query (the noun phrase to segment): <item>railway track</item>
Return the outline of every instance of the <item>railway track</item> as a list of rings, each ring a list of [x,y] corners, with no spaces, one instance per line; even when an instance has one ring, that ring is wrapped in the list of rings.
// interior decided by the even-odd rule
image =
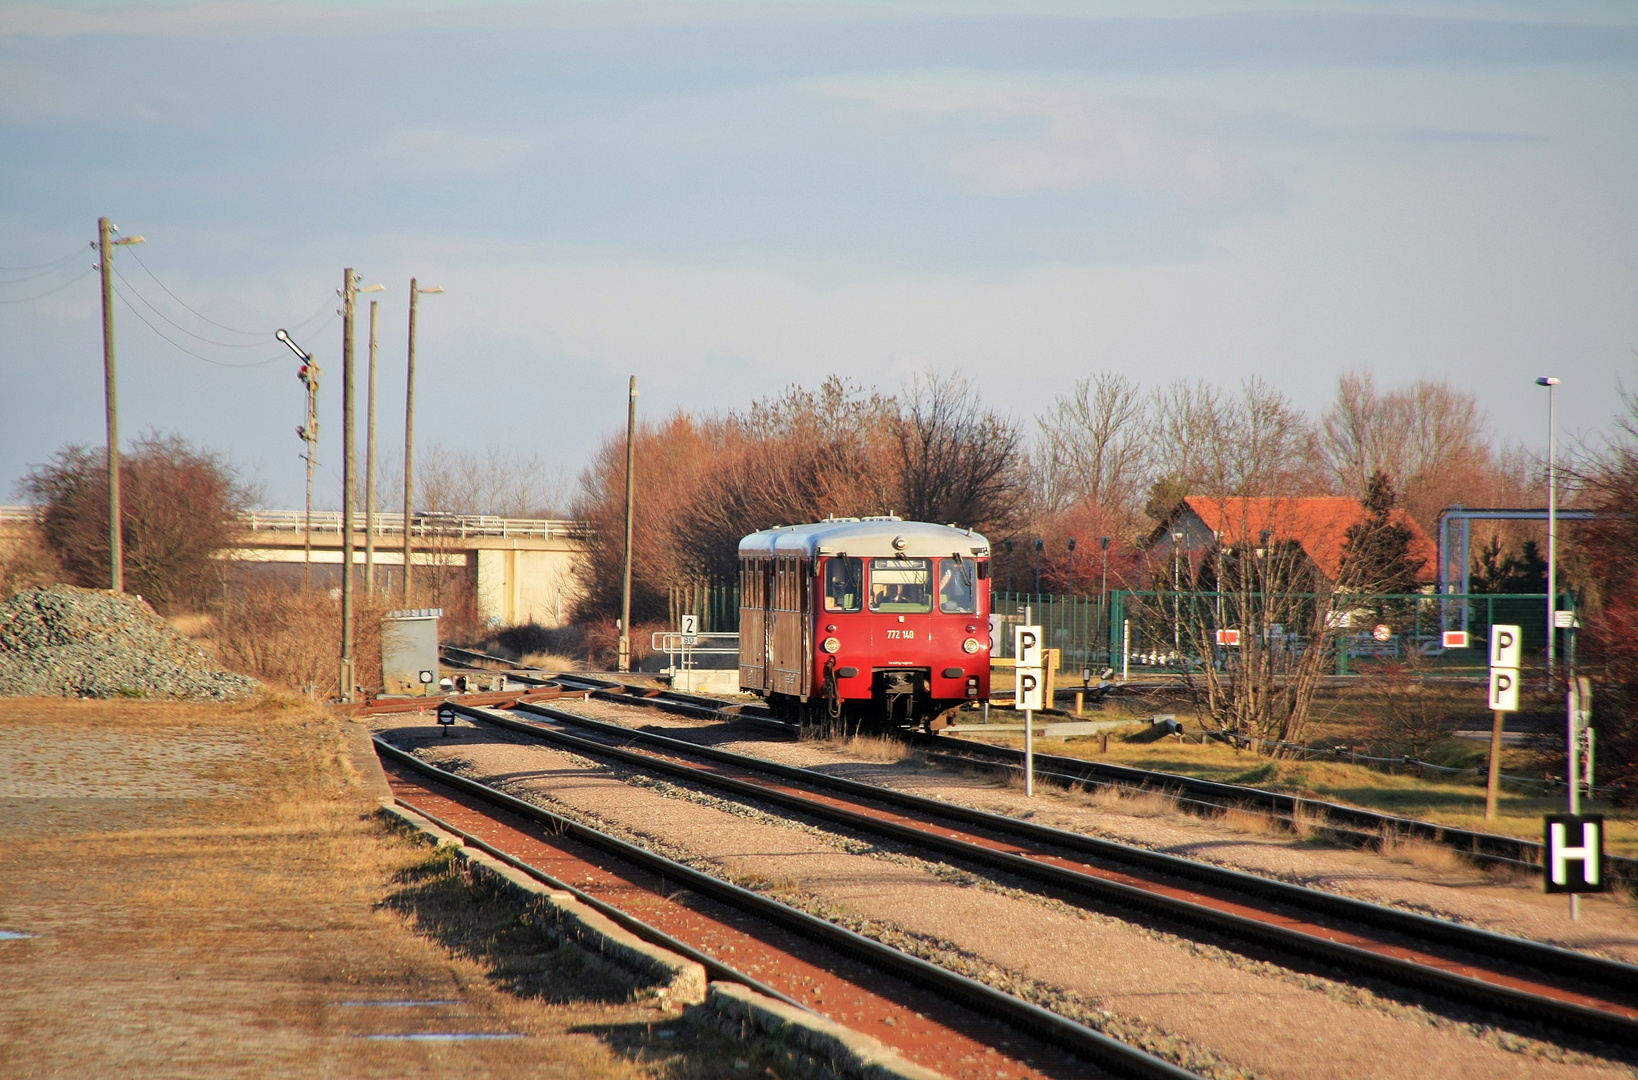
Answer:
[[[1538,871],[1543,857],[1541,842],[1457,828],[1258,788],[1037,752],[1035,756],[1035,780],[1059,785],[1107,786],[1162,792],[1182,804],[1213,812],[1231,808],[1259,811],[1290,824],[1302,819],[1329,840],[1356,847],[1376,847],[1386,837],[1416,840],[1453,849],[1478,865],[1502,865]],[[793,732],[795,727],[755,705],[743,706],[718,699],[653,689],[577,673],[550,676],[542,671],[539,681],[586,689],[603,699],[646,705],[689,716],[750,719]],[[937,761],[1001,773],[1021,773],[1024,755],[1021,750],[916,731],[908,733],[912,744]],[[1638,858],[1606,856],[1606,871],[1613,880],[1638,888]]]
[[[770,804],[937,857],[1030,882],[1029,887],[1086,906],[1109,908],[1187,925],[1276,958],[1283,966],[1326,968],[1459,1002],[1525,1023],[1624,1045],[1638,1044],[1638,967],[1049,827],[583,717],[538,701],[523,701],[514,714],[479,707],[462,709],[467,715],[586,756],[689,782],[735,799]]]
[[[1110,1075],[1160,1080],[1200,1080],[1192,1073],[1074,1021],[789,906],[425,762],[377,737],[375,742],[398,802],[552,887],[567,890],[644,939],[703,963],[711,979],[737,982],[801,1008],[831,1011],[835,1020],[872,1035],[914,1061],[953,1077],[1075,1077],[1088,1075],[1088,1062]]]

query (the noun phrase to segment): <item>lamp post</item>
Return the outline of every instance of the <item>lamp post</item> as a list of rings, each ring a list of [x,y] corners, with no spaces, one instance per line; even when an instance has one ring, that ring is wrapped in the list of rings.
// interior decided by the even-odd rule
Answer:
[[[1548,556],[1546,618],[1546,678],[1549,692],[1553,686],[1555,673],[1556,601],[1556,445],[1554,389],[1561,381],[1555,377],[1537,377],[1536,385],[1548,388],[1548,473],[1549,495],[1548,520]]]
[[[1069,554],[1069,578],[1067,591],[1069,595],[1074,596],[1075,580],[1075,553],[1077,542],[1075,537],[1072,536],[1067,539],[1067,547]]]
[[[1102,570],[1100,584],[1100,622],[1103,626],[1105,635],[1107,636],[1109,625],[1107,606],[1107,563],[1110,538],[1106,536],[1100,538],[1100,542],[1102,557]]]
[[[1173,531],[1171,535],[1173,542],[1174,570],[1174,652],[1180,655],[1181,650],[1180,633],[1180,598],[1181,578],[1180,567],[1182,544],[1184,533],[1180,531]]]
[[[442,287],[419,288],[417,279],[412,278],[410,284],[408,331],[408,356],[406,390],[406,414],[404,468],[403,559],[402,607],[409,609],[410,591],[413,478],[413,400],[416,346],[418,297],[425,294],[438,294],[444,291]]]
[[[1003,541],[1003,548],[1007,557],[1007,591],[1010,595],[1013,590],[1013,542],[1010,538]]]
[[[1044,540],[1040,538],[1036,538],[1033,542],[1035,553],[1034,582],[1034,592],[1038,597],[1040,594],[1040,571],[1041,555],[1044,548]]]

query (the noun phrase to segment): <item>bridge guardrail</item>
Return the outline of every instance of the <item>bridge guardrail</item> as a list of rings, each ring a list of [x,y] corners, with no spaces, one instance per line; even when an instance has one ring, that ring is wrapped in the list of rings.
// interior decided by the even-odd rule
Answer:
[[[590,527],[585,522],[562,519],[503,518],[498,516],[428,513],[411,515],[411,536],[469,538],[486,537],[548,539],[579,539],[589,535]],[[305,530],[308,519],[305,511],[256,509],[243,512],[238,517],[239,524],[249,532],[299,533]],[[40,523],[42,511],[32,506],[0,506],[0,523]],[[373,516],[375,535],[404,535],[404,514],[380,513]],[[342,514],[338,511],[315,511],[311,516],[312,531],[341,534]],[[354,532],[363,532],[364,515],[355,514]]]

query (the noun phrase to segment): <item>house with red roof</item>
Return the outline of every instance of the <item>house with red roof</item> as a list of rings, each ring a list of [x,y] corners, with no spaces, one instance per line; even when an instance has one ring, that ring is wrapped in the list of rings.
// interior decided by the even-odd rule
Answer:
[[[1332,583],[1339,579],[1349,528],[1365,520],[1368,513],[1358,500],[1349,497],[1315,496],[1284,498],[1217,496],[1191,496],[1181,500],[1144,543],[1154,559],[1168,563],[1179,549],[1196,569],[1206,554],[1217,546],[1262,548],[1273,544],[1296,543],[1318,570]],[[1438,551],[1430,538],[1403,509],[1389,510],[1389,521],[1410,531],[1409,553],[1412,560],[1422,561],[1416,578],[1421,585],[1434,583]]]

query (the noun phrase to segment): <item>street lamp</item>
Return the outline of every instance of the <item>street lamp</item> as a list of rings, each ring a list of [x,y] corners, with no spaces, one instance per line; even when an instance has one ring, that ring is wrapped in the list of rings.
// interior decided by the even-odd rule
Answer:
[[[1546,630],[1546,667],[1547,685],[1550,692],[1554,682],[1556,619],[1556,443],[1554,397],[1554,388],[1561,382],[1557,377],[1537,377],[1535,383],[1548,389],[1549,460],[1548,465],[1549,498],[1548,517],[1548,552]]]
[[[1075,537],[1072,536],[1067,539],[1067,547],[1069,554],[1069,575],[1068,592],[1073,597],[1075,584],[1074,557],[1077,542]]]
[[[1034,584],[1034,592],[1038,597],[1040,594],[1040,566],[1041,556],[1044,546],[1044,540],[1040,538],[1036,538],[1033,542],[1035,553]]]
[[[1182,547],[1184,536],[1183,531],[1173,531],[1171,535],[1173,543],[1174,569],[1174,651],[1180,654],[1181,650],[1180,633],[1180,600],[1181,578],[1180,568]]]

